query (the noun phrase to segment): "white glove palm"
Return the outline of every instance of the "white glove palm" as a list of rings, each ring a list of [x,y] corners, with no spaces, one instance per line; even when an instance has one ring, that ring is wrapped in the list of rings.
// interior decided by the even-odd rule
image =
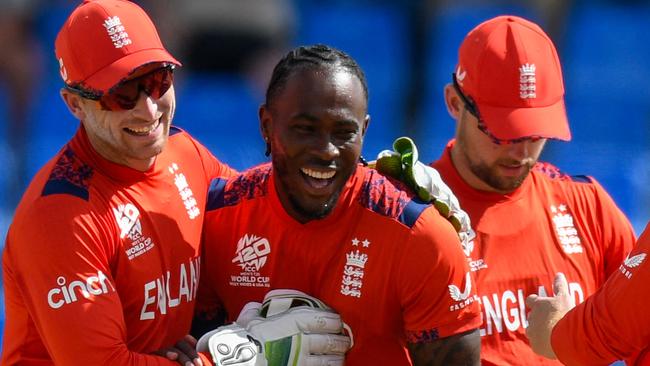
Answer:
[[[432,202],[442,216],[448,219],[456,229],[464,247],[468,245],[475,238],[475,233],[472,229],[470,219],[466,212],[461,209],[458,200],[449,187],[444,183],[437,170],[420,162],[416,145],[409,137],[400,137],[393,142],[393,150],[385,150],[379,153],[376,161],[370,162],[370,166],[375,168],[382,173],[398,179],[410,186],[416,193],[420,199],[426,202]]]
[[[351,333],[338,314],[317,299],[295,290],[273,290],[266,295],[263,304],[252,302],[245,305],[235,323],[221,327],[204,335],[197,343],[197,351],[210,353],[216,365],[259,366],[312,365],[343,365],[345,352],[352,346]],[[342,332],[345,327],[348,331],[349,337]]]

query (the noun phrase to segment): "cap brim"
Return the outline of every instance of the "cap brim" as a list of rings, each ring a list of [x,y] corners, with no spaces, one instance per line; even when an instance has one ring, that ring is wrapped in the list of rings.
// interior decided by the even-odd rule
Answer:
[[[165,49],[146,49],[125,56],[105,67],[84,81],[83,84],[86,87],[97,91],[106,92],[112,87],[125,78],[139,67],[150,63],[159,62],[166,62],[181,66],[181,63],[174,58]]]
[[[560,101],[547,107],[511,108],[504,108],[479,105],[479,110],[482,118],[488,130],[497,138],[503,140],[513,140],[530,137],[537,137],[555,139],[567,141],[571,140],[571,134],[568,123],[564,101]]]

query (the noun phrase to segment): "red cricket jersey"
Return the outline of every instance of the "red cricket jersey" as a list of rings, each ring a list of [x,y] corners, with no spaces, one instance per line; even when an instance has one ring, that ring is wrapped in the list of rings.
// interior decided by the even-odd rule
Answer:
[[[3,256],[3,268],[6,309],[6,324],[1,365],[63,365],[76,364],[99,365],[177,365],[161,357],[146,354],[173,344],[189,332],[197,292],[200,267],[199,247],[209,182],[215,177],[232,175],[234,171],[219,162],[202,146],[181,130],[172,127],[168,143],[149,171],[141,172],[107,161],[93,150],[82,127],[71,141],[37,173],[18,207],[8,233]]]
[[[477,236],[465,249],[469,264],[476,277],[478,293],[482,305],[483,315],[481,359],[483,365],[556,365],[560,363],[536,356],[530,347],[525,332],[527,325],[525,299],[530,294],[552,295],[552,281],[556,272],[566,273],[570,291],[580,303],[601,286],[609,275],[616,271],[635,241],[634,232],[629,222],[602,187],[591,177],[568,177],[550,164],[538,163],[518,189],[507,195],[476,190],[465,183],[453,165],[450,155],[453,139],[439,160],[432,164],[458,198],[461,206],[469,215]]]
[[[358,167],[341,194],[335,209],[328,217],[301,224],[287,214],[277,197],[271,165],[262,165],[228,181],[220,180],[213,182],[206,214],[204,261],[209,268],[204,268],[197,310],[209,313],[215,310],[221,300],[231,322],[236,318],[244,304],[250,301],[261,301],[268,290],[280,288],[298,289],[320,299],[333,308],[352,329],[355,344],[346,357],[346,365],[410,365],[406,344],[442,338],[477,328],[480,324],[479,310],[474,291],[473,281],[454,228],[432,206],[413,200],[411,194],[398,188],[374,170]]]
[[[647,300],[650,290],[650,257],[650,226],[647,226],[636,246],[622,263],[619,268],[596,293],[563,317],[553,330],[551,339],[553,348],[559,360],[568,365],[608,365],[617,359],[626,359],[628,365],[650,365],[650,316]]]

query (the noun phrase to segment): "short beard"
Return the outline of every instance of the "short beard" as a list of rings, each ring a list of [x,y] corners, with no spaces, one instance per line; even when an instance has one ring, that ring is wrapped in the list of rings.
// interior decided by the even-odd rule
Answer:
[[[316,209],[311,210],[303,207],[300,203],[298,199],[293,196],[289,191],[288,198],[293,208],[299,215],[308,220],[315,220],[322,219],[328,216],[332,211],[336,205],[339,197],[341,192],[334,193],[327,202],[320,207]]]
[[[479,163],[475,164],[469,160],[469,168],[474,175],[494,189],[500,192],[512,192],[521,186],[528,175],[534,163],[525,163],[525,170],[519,177],[509,178],[508,179],[501,177],[493,171],[493,169],[484,163]],[[498,161],[495,165],[500,163]]]

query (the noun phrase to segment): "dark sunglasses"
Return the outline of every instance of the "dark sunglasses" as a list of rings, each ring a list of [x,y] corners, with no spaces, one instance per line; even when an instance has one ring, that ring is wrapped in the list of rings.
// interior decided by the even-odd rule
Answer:
[[[173,77],[174,65],[167,65],[140,76],[119,83],[110,89],[107,93],[101,94],[94,93],[77,87],[66,85],[65,88],[87,99],[94,100],[99,102],[103,110],[113,111],[124,110],[131,110],[137,105],[141,91],[155,99],[161,98],[169,89],[173,83]]]
[[[516,143],[528,140],[535,142],[541,139],[541,137],[533,136],[507,140],[508,139],[501,139],[493,135],[488,129],[480,115],[477,105],[470,96],[466,96],[461,90],[457,80],[456,74],[452,72],[453,87],[465,105],[466,110],[475,117],[477,120],[478,129],[489,137],[494,144],[501,145]]]

